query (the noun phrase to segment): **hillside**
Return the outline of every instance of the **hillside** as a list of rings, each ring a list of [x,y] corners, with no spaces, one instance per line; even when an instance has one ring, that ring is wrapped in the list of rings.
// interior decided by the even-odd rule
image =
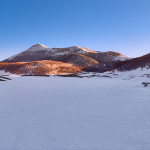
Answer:
[[[123,72],[126,71],[137,70],[135,69],[142,68],[140,69],[144,68],[149,69],[150,67],[150,53],[148,54],[147,54],[143,56],[131,59],[116,63],[110,70],[115,70]]]
[[[60,62],[54,61],[42,60],[44,61],[40,61],[24,62],[17,62],[13,63],[1,62],[0,65],[0,70],[14,74],[31,75],[45,75],[58,74],[62,74],[77,73],[81,72],[81,67],[77,66],[73,66],[72,64]]]

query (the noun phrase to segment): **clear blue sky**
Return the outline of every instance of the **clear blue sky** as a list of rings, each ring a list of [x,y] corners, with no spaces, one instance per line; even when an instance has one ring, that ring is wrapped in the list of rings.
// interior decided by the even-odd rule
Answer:
[[[32,45],[38,43],[44,44],[49,47],[63,47],[72,46],[76,45],[86,47],[94,50],[105,51],[110,50],[120,52],[124,54],[132,57],[141,55],[150,52],[150,0],[0,0],[0,60],[1,60],[19,52],[26,49]]]

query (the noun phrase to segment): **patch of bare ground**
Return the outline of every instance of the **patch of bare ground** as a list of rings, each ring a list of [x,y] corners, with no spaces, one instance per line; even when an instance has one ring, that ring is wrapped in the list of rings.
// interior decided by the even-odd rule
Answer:
[[[0,76],[0,81],[12,80],[10,78],[2,76]]]
[[[57,75],[55,76],[62,77],[72,77],[83,78],[87,78],[98,77],[109,78],[113,78],[111,76],[105,75],[95,74],[81,73],[82,74],[78,73],[76,74],[67,74],[61,75]]]
[[[150,82],[144,82],[141,84],[145,87],[148,87],[146,86],[150,85]]]
[[[5,81],[7,80],[0,79],[0,81]]]

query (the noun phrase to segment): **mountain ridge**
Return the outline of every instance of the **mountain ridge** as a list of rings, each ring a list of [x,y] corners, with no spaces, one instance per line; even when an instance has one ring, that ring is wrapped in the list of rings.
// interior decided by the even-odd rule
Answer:
[[[21,52],[6,59],[1,62],[0,63],[0,69],[4,67],[4,62],[7,67],[10,66],[6,63],[10,63],[12,67],[14,65],[20,65],[21,61],[25,65],[30,65],[30,68],[34,68],[31,66],[39,63],[38,62],[47,67],[43,67],[45,70],[45,72],[50,72],[48,73],[52,72],[47,69],[52,70],[56,69],[56,72],[59,74],[59,71],[57,72],[57,69],[60,70],[58,66],[58,68],[53,66],[48,68],[48,64],[52,64],[52,61],[59,66],[59,64],[64,64],[65,66],[65,63],[69,64],[72,69],[75,65],[75,67],[79,67],[81,70],[77,72],[87,71],[85,72],[97,72],[102,73],[104,72],[117,70],[118,71],[127,71],[134,70],[138,68],[146,67],[146,65],[149,70],[150,66],[150,53],[140,57],[134,58],[130,58],[124,55],[117,52],[112,51],[102,52],[91,50],[87,48],[76,46],[67,47],[63,48],[49,48],[44,45],[37,43],[26,50]],[[39,71],[38,72],[40,73],[40,66],[36,65],[36,67]],[[4,69],[9,72],[9,69]],[[67,66],[66,69],[70,69]],[[21,71],[25,73],[25,70]],[[15,64],[12,65],[14,62]],[[23,68],[26,69],[26,67]],[[42,63],[40,62],[43,61]],[[37,63],[32,63],[35,62]]]
[[[28,49],[21,52],[8,58],[2,61],[5,62],[17,62],[21,61],[19,62],[26,61],[36,61],[32,59],[34,59],[36,56],[35,55],[39,53],[40,56],[40,54],[42,55],[46,55],[42,58],[43,60],[50,59],[50,60],[55,58],[53,57],[58,57],[64,55],[62,56],[69,55],[74,53],[87,54],[85,55],[90,54],[96,55],[99,54],[106,54],[111,55],[113,52],[113,56],[119,56],[123,58],[129,58],[119,53],[114,52],[110,51],[106,52],[102,52],[91,50],[87,48],[84,47],[74,46],[62,48],[49,48],[44,45],[43,45],[39,43],[38,43],[34,45],[33,45],[29,48]],[[35,56],[34,57],[34,58],[30,59],[25,59],[27,54]],[[41,60],[40,59],[38,55],[38,59],[37,57],[36,60]],[[22,58],[20,58],[18,57],[22,57],[23,55],[24,59]],[[52,57],[54,58],[51,58]]]

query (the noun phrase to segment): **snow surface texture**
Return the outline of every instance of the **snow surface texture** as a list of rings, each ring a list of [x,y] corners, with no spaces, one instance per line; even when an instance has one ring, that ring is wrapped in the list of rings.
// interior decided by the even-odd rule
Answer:
[[[105,78],[72,78],[50,77],[22,77],[18,78],[14,78],[10,81],[0,82],[0,149],[3,150],[149,150],[150,148],[150,87],[144,87],[140,84],[144,81],[149,81],[149,78],[137,78],[129,80],[123,80],[115,78],[111,79]]]
[[[147,67],[143,68],[139,68],[134,70],[121,72],[117,70],[114,71],[115,76],[118,78],[126,79],[137,78],[142,77],[140,78],[146,77],[150,78],[150,69],[147,69]],[[108,74],[112,72],[106,72],[103,74]]]

